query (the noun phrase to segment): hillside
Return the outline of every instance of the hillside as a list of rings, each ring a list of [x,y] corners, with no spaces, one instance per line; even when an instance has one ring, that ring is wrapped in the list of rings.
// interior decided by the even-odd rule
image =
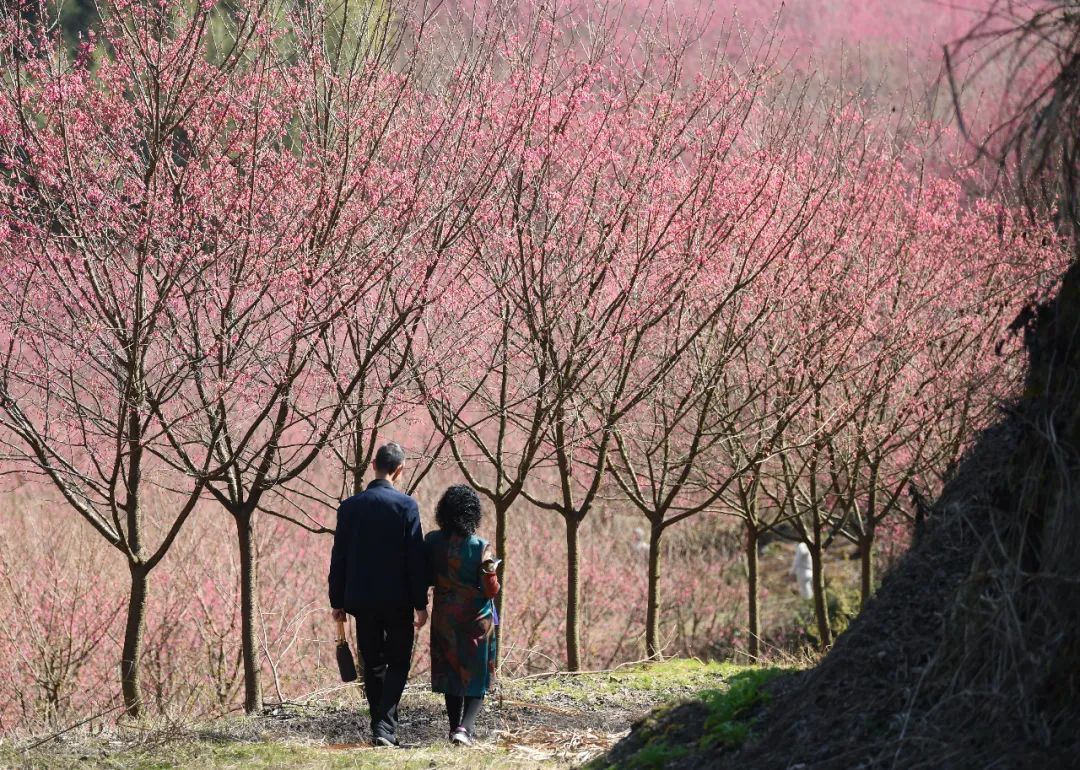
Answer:
[[[988,582],[1005,570],[985,567],[987,533],[1001,532],[1002,504],[1024,425],[1008,419],[980,439],[942,495],[913,548],[885,578],[880,591],[816,667],[774,678],[751,672],[752,688],[720,705],[706,697],[656,710],[605,756],[594,760],[591,767],[736,768],[799,768],[813,770],[840,768],[1075,768],[1080,729],[1073,684],[1075,673],[1062,676],[1052,666],[1070,653],[1068,623],[1058,623],[1048,642],[1018,661],[1010,646],[1024,643],[1006,631],[1011,627],[999,612],[997,624],[965,625],[974,607],[991,607],[996,598]],[[1026,634],[1046,633],[1047,627],[1025,613],[1019,596],[1013,596],[1014,619]],[[1076,618],[1075,597],[1058,605],[1061,612]],[[744,726],[732,736],[723,724],[733,716]]]

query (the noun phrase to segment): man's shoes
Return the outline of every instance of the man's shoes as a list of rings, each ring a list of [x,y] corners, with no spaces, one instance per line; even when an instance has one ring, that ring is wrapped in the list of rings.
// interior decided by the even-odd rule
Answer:
[[[373,747],[395,747],[399,745],[398,741],[394,738],[390,738],[382,735],[376,735],[373,740]]]
[[[449,735],[449,740],[452,744],[462,746],[472,746],[474,742],[467,729],[463,727],[458,727],[451,731]]]

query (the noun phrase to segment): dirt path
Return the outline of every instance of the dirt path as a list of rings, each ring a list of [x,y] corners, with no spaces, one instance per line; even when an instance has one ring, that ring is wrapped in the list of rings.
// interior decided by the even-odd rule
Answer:
[[[659,701],[652,691],[630,691],[619,697],[603,693],[588,695],[585,690],[592,677],[573,682],[562,678],[529,686],[514,683],[488,700],[477,725],[480,753],[493,763],[498,755],[515,764],[517,759],[529,766],[562,767],[580,764],[606,750],[629,731],[629,726]],[[233,737],[251,741],[269,741],[325,747],[335,751],[367,751],[370,738],[366,709],[359,703],[348,705],[287,706],[250,723],[251,734]],[[408,690],[402,702],[399,735],[406,753],[444,747],[447,741],[447,726],[441,698],[419,689]],[[374,755],[386,758],[388,768],[396,765],[389,752],[373,751]]]

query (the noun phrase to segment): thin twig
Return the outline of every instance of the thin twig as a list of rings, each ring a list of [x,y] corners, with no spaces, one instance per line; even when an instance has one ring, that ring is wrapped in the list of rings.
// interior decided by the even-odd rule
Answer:
[[[20,749],[20,753],[26,753],[75,729],[89,722],[93,721],[125,707],[124,704],[119,704],[111,708],[93,715],[62,729],[59,731],[42,738],[28,746]]]

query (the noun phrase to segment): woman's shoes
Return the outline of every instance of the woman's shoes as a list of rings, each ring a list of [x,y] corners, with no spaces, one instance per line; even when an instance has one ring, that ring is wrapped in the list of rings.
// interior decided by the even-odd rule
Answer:
[[[451,731],[449,735],[449,741],[453,744],[461,746],[472,746],[474,741],[465,727],[458,727]]]

